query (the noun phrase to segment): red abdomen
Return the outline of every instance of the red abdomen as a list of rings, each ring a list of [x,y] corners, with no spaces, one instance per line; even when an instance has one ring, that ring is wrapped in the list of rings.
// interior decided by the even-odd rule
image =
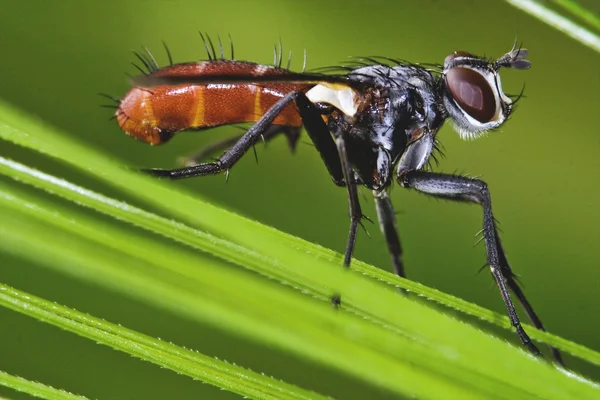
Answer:
[[[186,129],[196,129],[212,127],[221,125],[256,121],[279,99],[292,91],[309,89],[311,85],[280,83],[265,83],[260,85],[252,84],[165,85],[147,89],[134,87],[122,99],[116,113],[119,126],[128,134],[138,139],[154,145],[167,141],[173,134]],[[288,74],[288,70],[247,62],[218,60],[195,63],[180,64],[162,68],[151,74],[155,76],[200,76],[223,75],[258,76]],[[300,127],[302,123],[295,104],[289,104],[275,119],[273,124]]]

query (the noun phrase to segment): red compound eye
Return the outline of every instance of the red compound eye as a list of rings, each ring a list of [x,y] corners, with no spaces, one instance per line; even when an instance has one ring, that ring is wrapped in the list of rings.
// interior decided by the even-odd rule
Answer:
[[[496,114],[497,106],[493,90],[489,82],[485,79],[483,75],[473,69],[461,67],[455,67],[446,72],[446,84],[452,96],[460,108],[464,110],[471,117],[482,123],[490,122]]]

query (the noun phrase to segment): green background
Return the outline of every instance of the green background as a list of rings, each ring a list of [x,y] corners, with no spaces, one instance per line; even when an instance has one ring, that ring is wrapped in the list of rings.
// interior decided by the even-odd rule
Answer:
[[[233,37],[237,59],[272,63],[272,48],[281,36],[285,51],[294,51],[292,69],[301,69],[303,49],[308,51],[308,68],[336,65],[352,56],[384,55],[419,62],[440,62],[453,50],[465,50],[481,55],[498,56],[510,49],[516,35],[531,52],[532,70],[502,72],[505,91],[517,94],[525,83],[525,97],[509,122],[500,130],[473,142],[463,142],[448,124],[439,134],[446,154],[437,170],[477,175],[488,182],[510,262],[520,276],[526,292],[549,331],[597,350],[600,346],[600,259],[597,252],[600,241],[600,134],[596,118],[600,108],[600,55],[501,1],[301,1],[70,1],[4,2],[0,16],[0,97],[64,130],[76,140],[85,141],[131,167],[173,167],[180,156],[225,135],[240,132],[234,128],[182,134],[165,146],[152,147],[123,135],[96,93],[101,92],[121,96],[129,89],[125,73],[134,74],[132,50],[147,46],[163,64],[167,62],[160,41],[166,40],[177,62],[206,58],[197,30]],[[318,156],[304,135],[295,155],[291,156],[283,139],[257,147],[259,163],[249,154],[232,171],[228,183],[220,176],[171,183],[197,193],[229,209],[340,252],[344,250],[348,226],[346,192],[332,184]],[[0,254],[0,280],[7,284],[109,320],[330,395],[345,398],[387,398],[386,393],[289,356],[153,310],[128,299]],[[0,308],[0,370],[97,398],[178,398],[233,398],[237,397],[186,378]],[[472,247],[482,219],[478,207],[435,201],[397,187],[392,190],[409,278],[503,313],[501,298],[487,273],[476,273],[485,261],[484,246]],[[58,164],[2,141],[0,154],[110,194],[111,189],[88,183]],[[371,237],[360,231],[355,257],[390,270],[388,255],[377,225],[366,224]],[[592,378],[600,378],[600,370],[567,357],[568,364]],[[376,218],[369,192],[364,189],[363,208],[372,219]],[[515,343],[514,334],[493,330]],[[61,360],[61,367],[47,367],[55,360]],[[0,393],[16,398],[14,393],[0,389]]]

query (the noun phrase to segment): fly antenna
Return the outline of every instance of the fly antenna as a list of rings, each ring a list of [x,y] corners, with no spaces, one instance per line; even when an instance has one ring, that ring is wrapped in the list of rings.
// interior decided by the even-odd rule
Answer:
[[[171,53],[167,45],[163,40],[162,42],[163,46],[166,52],[168,59],[170,67],[171,66],[173,65],[173,61]]]
[[[528,50],[520,47],[506,54],[493,62],[493,68],[497,70],[497,69],[501,67],[505,67],[517,69],[522,70],[527,69],[531,67],[531,62],[525,59],[529,54]]]
[[[203,42],[206,53],[207,53],[208,61],[213,61],[213,57],[211,55],[210,49],[204,35],[201,31],[198,31],[199,34]]]
[[[234,48],[233,41],[231,35],[232,34],[228,34],[230,42],[231,59],[232,60],[234,60]]]
[[[518,40],[516,36],[512,47],[511,51],[510,51],[492,63],[493,67],[497,69],[501,67],[505,67],[523,70],[531,67],[531,62],[525,59],[528,55],[528,50],[522,48],[522,43],[517,46]]]
[[[273,62],[274,67],[278,66],[277,65],[277,49],[276,45],[274,45],[273,52],[274,59]]]
[[[223,60],[225,59],[224,52],[223,44],[221,40],[220,35],[217,35],[219,47],[220,49],[221,60]]]
[[[289,70],[291,65],[292,55],[292,51],[290,50],[288,57],[286,68],[287,69]]]

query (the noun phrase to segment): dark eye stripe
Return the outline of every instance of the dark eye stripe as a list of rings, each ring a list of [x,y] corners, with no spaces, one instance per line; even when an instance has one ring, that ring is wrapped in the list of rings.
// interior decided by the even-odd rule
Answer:
[[[493,89],[485,78],[479,73],[473,69],[461,67],[456,67],[449,70],[446,74],[446,84],[457,104],[469,115],[473,118],[482,123],[490,122],[496,114],[497,106],[494,94]]]

